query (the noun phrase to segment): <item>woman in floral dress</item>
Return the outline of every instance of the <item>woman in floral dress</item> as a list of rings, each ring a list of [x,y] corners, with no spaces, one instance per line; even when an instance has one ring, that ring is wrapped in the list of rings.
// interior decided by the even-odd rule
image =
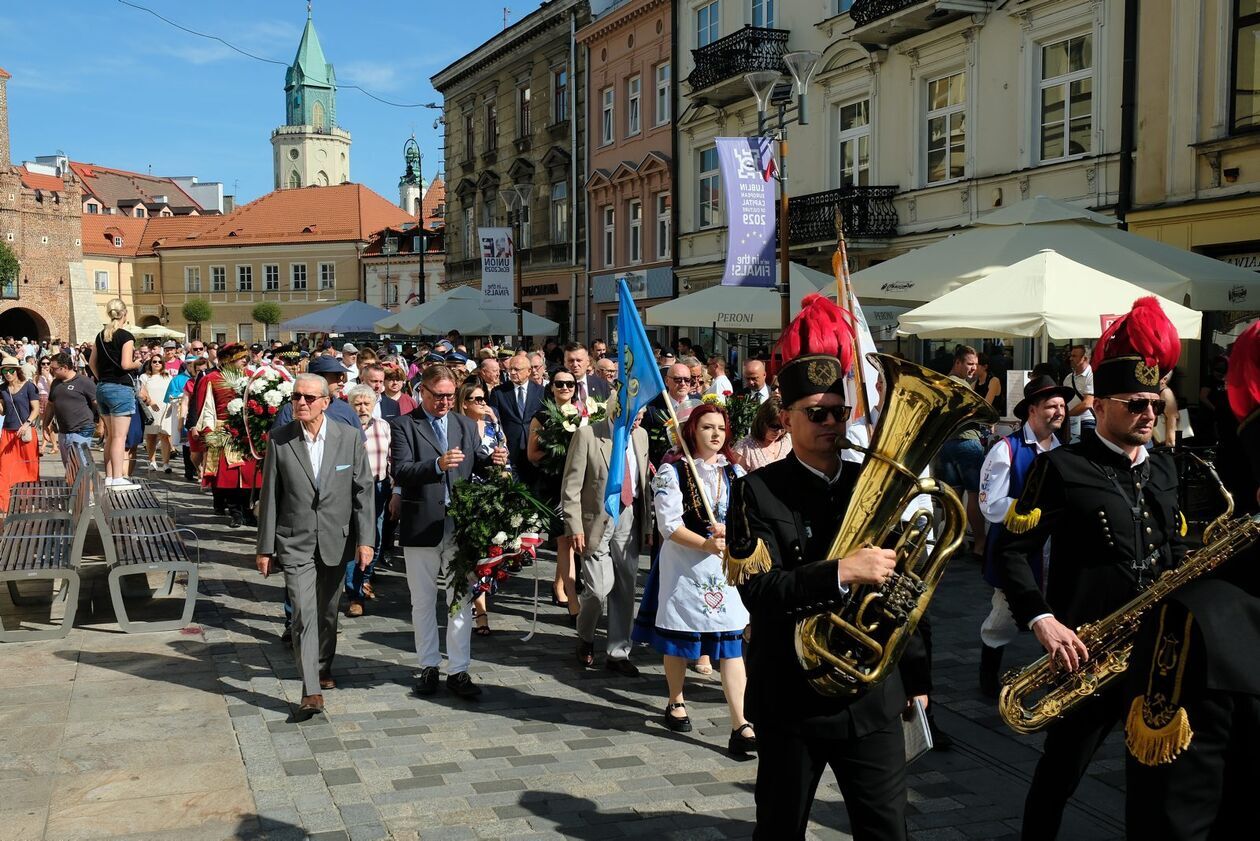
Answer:
[[[729,506],[731,485],[745,471],[733,464],[727,436],[728,418],[722,407],[706,404],[693,409],[681,432],[692,456],[694,471],[682,460],[662,466],[652,484],[657,525],[664,540],[658,560],[656,586],[646,589],[635,630],[636,641],[650,642],[663,656],[669,696],[663,723],[674,732],[691,731],[683,694],[687,662],[706,655],[719,670],[732,726],[728,749],[737,756],[756,750],[755,734],[743,714],[745,680],[743,631],[750,618],[736,589],[727,583],[721,558],[725,543],[725,517]],[[716,527],[709,522],[705,501],[717,521]],[[643,629],[651,628],[645,640]]]

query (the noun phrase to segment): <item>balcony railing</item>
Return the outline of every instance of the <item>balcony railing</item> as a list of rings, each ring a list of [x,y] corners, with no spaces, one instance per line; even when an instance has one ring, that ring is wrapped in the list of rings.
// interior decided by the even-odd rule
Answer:
[[[856,27],[864,26],[880,18],[892,15],[908,7],[920,4],[924,0],[856,0],[850,10],[850,16]]]
[[[698,49],[692,50],[695,66],[687,80],[692,92],[699,91],[749,72],[765,70],[783,71],[782,57],[787,53],[788,30],[760,28],[746,25],[743,29]]]
[[[851,36],[857,42],[869,45],[888,45],[941,26],[969,14],[986,13],[991,9],[992,0],[855,0],[850,10],[850,16],[855,26]]]
[[[847,238],[881,238],[895,235],[899,217],[892,202],[898,188],[891,186],[849,186],[843,188],[789,198],[788,225],[791,244],[796,245],[835,240],[835,214],[837,207],[842,211],[844,231]]]

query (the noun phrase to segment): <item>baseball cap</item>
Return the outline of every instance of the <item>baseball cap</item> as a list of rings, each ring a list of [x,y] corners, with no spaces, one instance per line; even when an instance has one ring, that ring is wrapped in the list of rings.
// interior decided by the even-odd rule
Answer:
[[[178,346],[173,340],[169,340],[164,342],[162,346],[163,349],[174,349]]]
[[[263,351],[263,345],[259,343],[251,343],[250,348],[251,352],[257,353]]]
[[[341,374],[348,373],[348,369],[335,359],[324,356],[317,356],[310,363],[308,369],[308,373],[323,374]]]

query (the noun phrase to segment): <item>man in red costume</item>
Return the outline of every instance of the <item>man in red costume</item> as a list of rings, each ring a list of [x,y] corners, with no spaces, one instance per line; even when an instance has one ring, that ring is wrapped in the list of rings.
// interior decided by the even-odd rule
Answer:
[[[218,352],[218,366],[200,380],[194,393],[192,409],[197,419],[192,437],[205,451],[202,469],[202,485],[213,490],[215,513],[229,513],[233,524],[257,525],[250,502],[251,491],[259,485],[261,478],[258,461],[251,455],[248,442],[241,438],[233,438],[228,420],[231,411],[241,399],[240,384],[245,376],[243,367],[249,360],[249,348],[237,342],[221,347]]]

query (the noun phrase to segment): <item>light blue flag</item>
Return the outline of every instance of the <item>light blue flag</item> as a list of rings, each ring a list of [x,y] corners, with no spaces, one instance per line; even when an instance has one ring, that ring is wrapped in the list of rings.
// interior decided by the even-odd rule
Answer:
[[[619,306],[617,332],[620,361],[620,373],[613,398],[609,404],[609,421],[612,432],[612,444],[605,495],[605,508],[615,523],[618,517],[622,484],[625,479],[626,453],[632,425],[640,410],[666,389],[644,328],[625,280],[618,277]],[[646,493],[648,489],[640,488],[640,493]]]

